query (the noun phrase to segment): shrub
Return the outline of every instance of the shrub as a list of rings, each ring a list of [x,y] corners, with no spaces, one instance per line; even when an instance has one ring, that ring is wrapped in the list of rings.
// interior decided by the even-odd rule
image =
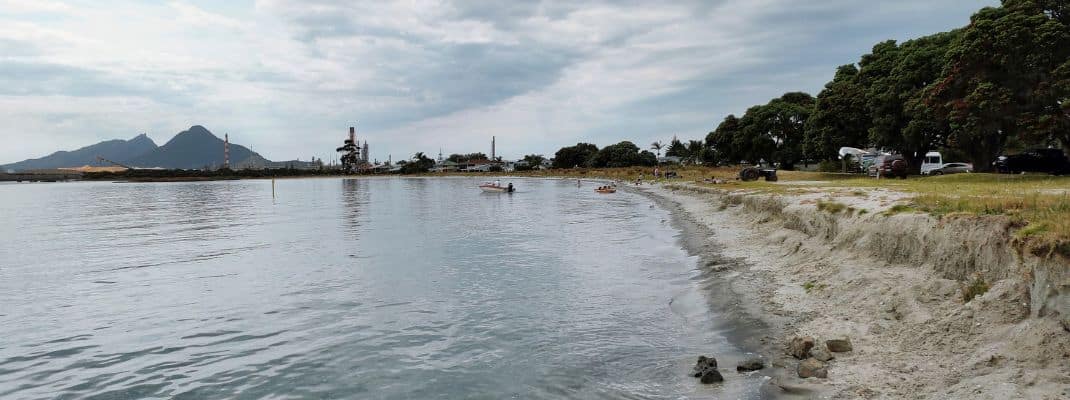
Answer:
[[[983,295],[985,293],[989,290],[989,285],[980,276],[976,276],[971,282],[964,284],[962,294],[964,303],[968,303],[977,296]]]
[[[832,214],[837,214],[849,209],[845,204],[833,201],[825,201],[819,200],[817,203],[817,209],[820,211],[824,211],[828,212]]]

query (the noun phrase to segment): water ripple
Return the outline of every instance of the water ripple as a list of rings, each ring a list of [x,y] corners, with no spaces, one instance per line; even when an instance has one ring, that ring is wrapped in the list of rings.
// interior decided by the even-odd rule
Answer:
[[[0,398],[36,399],[367,398],[392,399],[516,398],[659,399],[730,397],[756,399],[756,381],[746,379],[731,389],[710,392],[685,376],[695,353],[736,354],[705,307],[702,286],[716,275],[700,274],[666,222],[667,214],[639,196],[625,192],[603,197],[567,181],[513,179],[522,192],[512,195],[483,195],[471,179],[311,179],[277,181],[274,201],[269,181],[138,184],[85,183],[60,185],[0,186],[0,215],[14,216],[0,227],[0,251],[5,261],[0,273]]]

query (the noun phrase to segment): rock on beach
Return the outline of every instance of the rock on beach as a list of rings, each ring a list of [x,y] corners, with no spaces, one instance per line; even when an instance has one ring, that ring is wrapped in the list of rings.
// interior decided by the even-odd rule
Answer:
[[[797,336],[792,338],[788,344],[787,353],[795,358],[800,360],[808,358],[811,350],[815,344],[815,339],[809,336],[801,337]]]

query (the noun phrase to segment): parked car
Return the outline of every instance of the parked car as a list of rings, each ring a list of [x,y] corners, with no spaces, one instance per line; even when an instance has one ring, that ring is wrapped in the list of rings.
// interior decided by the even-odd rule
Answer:
[[[908,172],[908,166],[906,161],[902,155],[881,155],[876,158],[873,164],[869,168],[868,175],[874,177],[884,177],[889,178],[898,177],[902,179],[906,179]]]
[[[927,173],[930,175],[938,176],[941,175],[963,173],[969,173],[973,172],[973,165],[966,163],[946,163],[940,167],[932,170]]]
[[[995,168],[998,172],[1003,173],[1040,172],[1058,175],[1070,173],[1070,163],[1064,153],[1059,149],[1031,149],[1018,154],[1000,156],[994,163]]]

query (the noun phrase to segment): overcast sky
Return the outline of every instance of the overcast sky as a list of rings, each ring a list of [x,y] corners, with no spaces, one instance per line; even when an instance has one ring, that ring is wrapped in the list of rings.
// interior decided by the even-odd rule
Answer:
[[[343,0],[111,1],[0,0],[0,138],[0,164],[72,149],[108,139],[129,138],[145,132],[161,145],[177,133],[197,123],[275,160],[331,156],[352,124],[371,143],[373,159],[408,158],[415,152],[489,152],[490,136],[498,136],[499,154],[511,159],[530,153],[552,154],[557,148],[583,141],[603,146],[627,139],[645,148],[654,140],[704,137],[722,118],[791,90],[816,94],[840,64],[853,63],[881,39],[904,40],[965,25],[973,12],[997,0],[712,0],[660,5],[653,1],[570,1],[541,3],[517,1],[406,1],[392,4]]]

